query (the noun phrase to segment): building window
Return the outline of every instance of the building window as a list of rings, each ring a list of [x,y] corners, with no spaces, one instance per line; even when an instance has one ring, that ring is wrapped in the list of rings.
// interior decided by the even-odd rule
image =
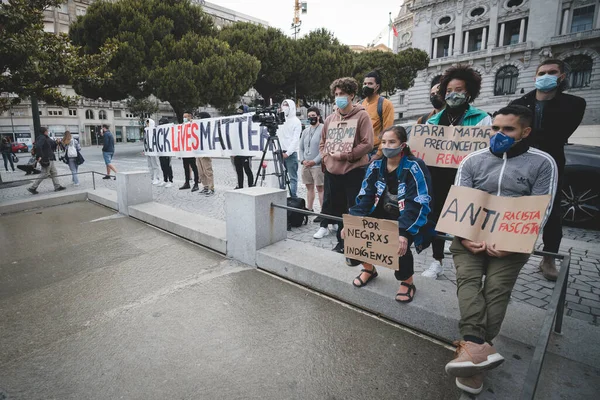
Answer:
[[[512,94],[516,93],[517,83],[519,72],[515,66],[509,65],[510,66],[505,66],[499,69],[496,75],[495,84],[494,95],[496,96]]]
[[[49,110],[48,113],[49,116],[62,116],[63,114],[62,110]]]
[[[405,100],[405,96],[404,94],[400,94],[399,97],[399,104],[402,105],[403,105]]]
[[[85,113],[86,119],[93,120],[94,118],[94,114],[93,110],[86,110],[86,115]]]
[[[594,5],[578,8],[573,11],[573,16],[571,26],[571,33],[584,31],[593,29],[593,22],[595,7]]]
[[[590,57],[583,55],[578,55],[567,58],[565,62],[568,72],[568,80],[570,88],[578,88],[589,87],[591,79],[592,69],[593,63]]]
[[[438,25],[440,26],[443,26],[448,25],[451,21],[452,20],[450,16],[443,16],[445,17],[441,17],[438,21]]]
[[[473,18],[479,17],[485,13],[485,8],[481,7],[477,7],[472,10],[471,11],[469,15]]]
[[[523,4],[523,0],[510,0],[506,3],[506,7],[510,8],[514,8],[518,7]]]
[[[69,109],[69,116],[77,116],[77,110],[75,109]]]
[[[483,28],[479,28],[469,31],[468,32],[467,52],[471,52],[478,51],[483,49],[482,44],[483,46]],[[465,31],[465,39],[467,33]]]
[[[451,34],[446,36],[440,37],[434,39],[432,44],[433,48],[432,55],[434,56],[431,58],[437,58],[446,57],[450,56],[450,46]],[[437,48],[435,44],[437,39]]]
[[[502,46],[515,45],[521,42],[518,40],[520,39],[521,19],[509,21],[503,24],[500,24],[498,28],[499,32],[503,31],[502,30],[502,25],[504,25],[504,36],[502,37],[499,36],[498,42],[498,46]],[[525,22],[525,29],[523,33],[522,42],[526,41],[527,23],[527,19]]]
[[[117,118],[121,118],[122,114],[121,115],[121,110],[114,110],[114,117]]]
[[[82,7],[77,7],[76,10],[76,15],[79,16],[84,16],[86,13],[86,9]]]
[[[99,113],[99,119],[102,120],[107,120],[107,114],[105,110],[100,110]]]

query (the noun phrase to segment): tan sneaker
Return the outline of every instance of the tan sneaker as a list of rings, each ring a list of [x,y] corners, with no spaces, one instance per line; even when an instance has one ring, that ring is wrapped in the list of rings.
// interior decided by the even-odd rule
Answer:
[[[456,378],[456,386],[460,389],[468,393],[477,395],[483,391],[483,383],[484,377],[483,372],[469,377]]]
[[[545,278],[550,281],[556,281],[558,276],[558,272],[555,263],[555,259],[551,257],[544,256],[542,260],[539,265],[539,268]]]
[[[445,371],[449,374],[456,377],[469,377],[484,371],[492,369],[500,365],[505,360],[492,346],[486,343],[480,345],[472,342],[460,341],[458,344],[454,359],[445,365]]]

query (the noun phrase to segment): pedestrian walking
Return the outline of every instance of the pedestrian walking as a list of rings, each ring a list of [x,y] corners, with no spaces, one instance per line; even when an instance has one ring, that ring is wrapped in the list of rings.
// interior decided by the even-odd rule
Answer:
[[[456,386],[470,394],[479,394],[483,388],[484,372],[500,365],[505,360],[491,344],[500,331],[514,286],[520,271],[529,259],[530,254],[514,253],[498,250],[495,243],[474,241],[455,237],[450,248],[456,269],[456,282],[460,316],[459,329],[462,337],[453,360],[446,364],[445,371],[456,378]],[[532,112],[524,106],[515,105],[503,108],[497,112],[492,125],[495,133],[490,140],[490,147],[472,153],[463,159],[457,171],[456,185],[477,189],[497,196],[514,197],[551,195],[551,199],[540,227],[542,227],[550,214],[557,187],[557,165],[549,154],[529,146],[526,140],[531,131]]]
[[[48,137],[48,130],[45,126],[40,129],[40,135],[37,137],[34,145],[35,149],[36,158],[41,166],[41,171],[40,175],[33,184],[33,185],[26,190],[33,194],[38,194],[37,188],[38,188],[42,181],[48,177],[51,177],[54,186],[54,190],[58,192],[59,191],[65,190],[65,187],[61,186],[57,177],[57,172],[54,164],[56,160],[55,155],[55,151],[58,145],[52,139]]]
[[[108,124],[102,124],[101,135],[103,138],[103,146],[102,150],[104,161],[106,165],[106,176],[101,179],[111,179],[110,173],[112,170],[115,174],[116,179],[117,170],[112,163],[112,159],[114,155],[115,149],[115,144],[114,137],[110,131]]]
[[[434,114],[431,118],[427,120],[427,124],[450,126],[490,126],[492,121],[487,112],[474,107],[470,104],[478,97],[481,87],[481,75],[467,65],[457,65],[446,70],[440,80],[439,97],[445,99],[446,107],[442,110]],[[436,167],[429,167],[433,186],[433,196],[435,200],[433,214],[434,221],[437,222],[451,186],[454,182],[456,175],[456,169]],[[435,279],[443,273],[444,267],[443,263],[446,240],[437,237],[432,244],[433,256],[434,260],[430,265],[428,269],[423,272],[422,276]]]
[[[11,173],[15,173],[15,168],[13,160],[13,155],[12,146],[10,141],[7,137],[3,137],[0,146],[0,151],[2,155],[6,172]],[[10,171],[8,167],[9,163],[11,167]]]
[[[570,137],[581,123],[586,107],[586,101],[580,97],[564,93],[563,92],[567,87],[567,81],[564,61],[555,59],[547,59],[537,67],[535,81],[535,89],[522,97],[513,101],[510,105],[520,105],[528,107],[534,114],[533,119],[533,130],[527,139],[532,146],[548,153],[554,158],[558,168],[558,193],[562,193],[562,186],[566,161],[564,147]],[[562,237],[562,227],[561,196],[556,196],[552,210],[543,232],[542,238],[544,246],[542,251],[558,253]],[[544,255],[538,267],[545,278],[551,281],[556,281],[558,274],[554,257]]]
[[[67,161],[70,170],[72,174],[72,181],[75,187],[80,185],[77,173],[79,164],[77,163],[78,159],[78,154],[81,150],[81,146],[76,139],[72,137],[70,131],[65,131],[62,141],[62,146],[65,152],[63,156]]]
[[[214,176],[212,164],[212,159],[209,157],[197,157],[196,162],[200,182],[203,184],[203,188],[200,193],[207,196],[211,196],[215,194],[214,187]],[[201,119],[206,119],[211,118],[210,114],[206,112],[200,112],[198,116],[200,120]]]
[[[395,300],[402,303],[412,302],[417,289],[413,283],[414,261],[410,247],[413,243],[418,254],[428,247],[435,234],[433,221],[431,219],[431,178],[427,167],[423,161],[413,155],[407,144],[407,131],[402,126],[394,126],[384,131],[381,140],[382,159],[373,161],[368,168],[357,199],[357,204],[349,209],[349,214],[359,216],[393,220],[397,220],[399,232],[399,270],[395,271],[395,278],[401,282]],[[363,262],[363,270],[352,282],[355,287],[364,287],[379,274],[373,264]],[[361,262],[348,258],[349,263],[355,265]],[[346,237],[344,231],[342,237]]]
[[[194,192],[199,190],[199,175],[195,157],[184,157],[182,158],[185,177],[184,185],[179,188],[179,190],[186,190],[191,188],[191,191]],[[188,112],[183,114],[183,122],[184,124],[192,121],[192,114]],[[194,184],[192,188],[189,183],[191,178],[190,175],[190,170],[193,171],[194,179]]]
[[[321,210],[323,206],[324,186],[324,174],[321,167],[321,156],[319,150],[319,145],[323,126],[323,122],[320,111],[317,107],[311,107],[307,109],[310,126],[304,130],[300,139],[299,150],[299,160],[302,167],[301,178],[307,189],[307,208],[312,212],[315,199],[315,189],[318,194]],[[323,219],[319,218],[319,222]]]

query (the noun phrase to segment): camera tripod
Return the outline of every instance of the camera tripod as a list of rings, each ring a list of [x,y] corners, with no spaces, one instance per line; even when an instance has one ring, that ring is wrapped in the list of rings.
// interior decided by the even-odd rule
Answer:
[[[280,190],[281,189],[285,189],[286,185],[291,198],[292,195],[288,173],[284,162],[282,150],[279,139],[274,132],[269,131],[269,135],[259,164],[259,167],[255,176],[254,186],[256,186],[261,175],[264,179],[266,175],[273,175],[277,177]],[[267,152],[270,148],[272,152],[275,171],[276,172],[268,174],[266,172],[266,167],[263,165]]]

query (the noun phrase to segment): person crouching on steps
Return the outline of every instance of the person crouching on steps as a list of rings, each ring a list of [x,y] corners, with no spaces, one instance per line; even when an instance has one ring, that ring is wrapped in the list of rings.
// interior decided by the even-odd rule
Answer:
[[[431,181],[429,170],[422,160],[414,156],[407,144],[407,133],[402,126],[393,126],[384,131],[381,139],[383,158],[372,162],[368,168],[355,205],[348,210],[350,215],[383,219],[397,220],[399,232],[399,270],[395,272],[395,278],[402,282],[395,298],[398,302],[407,303],[413,300],[416,290],[413,283],[414,261],[410,246],[414,243],[417,254],[428,247],[435,233],[431,219],[432,200],[430,191]],[[364,268],[359,276],[354,279],[353,286],[364,287],[379,274],[372,264],[362,263]],[[342,233],[345,238],[346,231]]]

